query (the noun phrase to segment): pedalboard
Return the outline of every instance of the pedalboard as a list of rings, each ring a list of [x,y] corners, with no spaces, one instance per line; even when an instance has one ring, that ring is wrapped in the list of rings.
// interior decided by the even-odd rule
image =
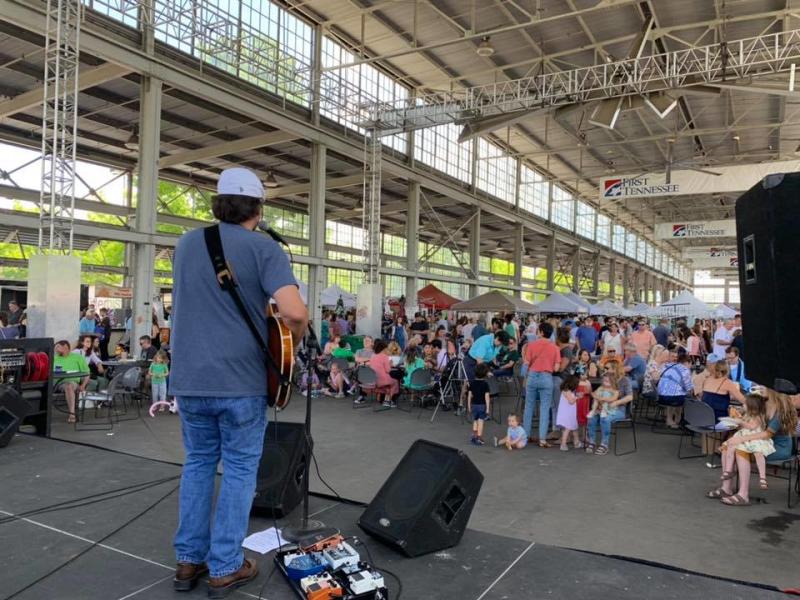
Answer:
[[[276,554],[275,562],[300,600],[388,600],[389,598],[383,575],[372,565],[361,560],[359,552],[339,534],[320,536],[302,541]]]

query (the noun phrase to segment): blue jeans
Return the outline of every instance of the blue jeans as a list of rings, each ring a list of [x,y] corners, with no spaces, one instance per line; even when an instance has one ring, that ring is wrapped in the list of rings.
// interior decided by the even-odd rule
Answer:
[[[589,443],[593,444],[595,443],[597,427],[599,421],[602,438],[601,444],[606,447],[609,446],[612,424],[614,422],[623,419],[625,415],[625,409],[622,407],[616,407],[608,411],[608,417],[601,417],[598,413],[587,421],[587,439]]]
[[[267,419],[266,396],[231,398],[193,397],[178,397],[183,440],[186,456],[180,486],[178,529],[174,539],[177,561],[196,564],[207,562],[212,577],[222,577],[236,572],[243,564],[242,542],[247,532],[249,517],[256,486],[256,477],[262,452]],[[223,473],[212,527],[211,514],[217,468],[220,459],[223,465]]]
[[[530,438],[531,436],[531,429],[533,416],[537,406],[539,411],[539,439],[542,441],[546,440],[549,425],[550,407],[552,402],[553,388],[553,377],[551,373],[543,372],[530,372],[527,378],[525,404],[523,419],[523,427]]]

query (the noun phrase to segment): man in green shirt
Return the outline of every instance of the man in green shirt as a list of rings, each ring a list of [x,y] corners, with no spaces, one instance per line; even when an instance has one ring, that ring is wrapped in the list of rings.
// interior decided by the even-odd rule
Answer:
[[[64,339],[55,344],[54,365],[54,374],[66,373],[75,374],[75,376],[55,379],[54,392],[64,392],[68,407],[68,423],[75,423],[75,404],[77,396],[85,391],[90,379],[90,373],[88,365],[83,354],[71,353],[70,343]]]
[[[497,362],[497,368],[492,372],[495,377],[509,377],[513,375],[515,365],[521,360],[521,356],[518,350],[517,340],[513,338],[510,338],[507,346],[507,350],[498,353]]]

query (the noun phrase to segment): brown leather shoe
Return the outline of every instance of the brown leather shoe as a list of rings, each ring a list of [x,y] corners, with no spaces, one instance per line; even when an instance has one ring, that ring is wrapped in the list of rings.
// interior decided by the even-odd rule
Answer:
[[[212,599],[219,599],[227,597],[231,591],[245,585],[257,577],[258,571],[257,563],[251,559],[245,559],[240,569],[234,573],[223,577],[209,577],[208,597]]]
[[[202,576],[208,573],[208,568],[205,563],[197,564],[179,562],[177,565],[173,582],[174,591],[190,591],[196,587],[197,583]]]

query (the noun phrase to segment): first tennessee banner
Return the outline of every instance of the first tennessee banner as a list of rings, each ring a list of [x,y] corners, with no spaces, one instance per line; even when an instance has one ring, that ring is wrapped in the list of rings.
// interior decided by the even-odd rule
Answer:
[[[657,223],[655,226],[655,237],[662,240],[667,239],[710,238],[736,237],[736,229],[735,220],[730,219],[728,220],[701,221],[666,223]]]
[[[601,203],[629,198],[640,198],[720,193],[740,193],[749,189],[768,175],[776,173],[788,173],[800,170],[800,161],[778,161],[747,165],[747,169],[740,166],[712,166],[700,171],[685,169],[676,169],[672,171],[670,181],[666,182],[666,173],[654,173],[634,175],[620,175],[602,178],[599,187],[599,198]]]

